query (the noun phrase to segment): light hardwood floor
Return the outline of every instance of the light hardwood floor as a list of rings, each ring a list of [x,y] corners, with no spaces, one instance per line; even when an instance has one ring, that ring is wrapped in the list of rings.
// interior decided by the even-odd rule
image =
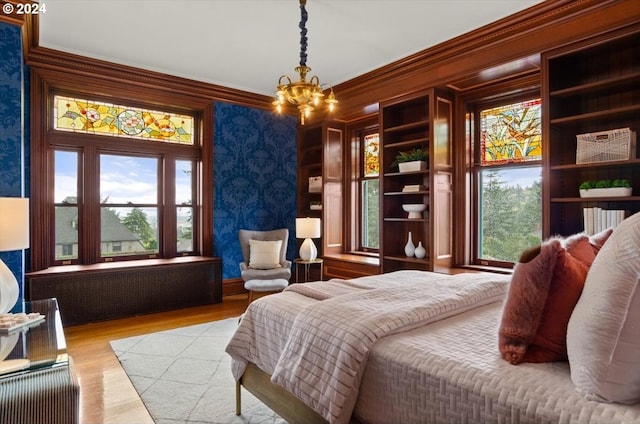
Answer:
[[[145,407],[119,363],[109,344],[113,340],[238,316],[243,313],[247,305],[247,295],[225,296],[222,303],[211,305],[122,319],[65,328],[67,350],[72,358],[81,388],[80,420],[82,424],[154,424]]]

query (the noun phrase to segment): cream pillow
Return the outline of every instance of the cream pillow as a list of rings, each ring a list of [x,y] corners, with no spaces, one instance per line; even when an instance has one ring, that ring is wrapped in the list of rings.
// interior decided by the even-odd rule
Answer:
[[[249,239],[250,247],[250,254],[249,267],[256,269],[272,269],[281,267],[280,262],[280,252],[282,244],[282,240],[272,241],[264,241]]]
[[[582,294],[570,318],[567,330],[567,350],[572,380],[579,391],[591,400],[632,404],[640,401],[640,213],[636,213],[622,222],[613,232],[596,257],[588,273]]]

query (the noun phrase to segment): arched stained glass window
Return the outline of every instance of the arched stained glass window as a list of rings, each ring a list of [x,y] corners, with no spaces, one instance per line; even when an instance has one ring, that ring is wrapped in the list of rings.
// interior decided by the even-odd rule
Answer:
[[[180,114],[157,111],[141,108],[117,105],[108,103],[55,95],[54,100],[54,120],[53,125],[55,130],[85,133],[95,135],[103,135],[194,145],[194,117]]]

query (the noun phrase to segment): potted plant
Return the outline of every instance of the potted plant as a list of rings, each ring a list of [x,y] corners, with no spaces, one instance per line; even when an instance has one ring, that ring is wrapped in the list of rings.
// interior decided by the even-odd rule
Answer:
[[[395,160],[392,164],[392,166],[398,166],[400,172],[405,172],[418,171],[426,169],[427,164],[428,154],[424,149],[420,148],[416,148],[409,151],[405,151],[399,152],[396,156]]]
[[[624,197],[631,196],[632,190],[630,182],[625,179],[616,179],[614,180],[609,180],[587,181],[583,182],[579,187],[580,197],[584,198],[597,197]]]

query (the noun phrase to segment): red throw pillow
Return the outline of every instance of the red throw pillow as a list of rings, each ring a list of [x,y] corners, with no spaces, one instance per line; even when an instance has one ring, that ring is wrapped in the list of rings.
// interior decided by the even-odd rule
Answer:
[[[567,360],[566,336],[568,322],[582,292],[590,265],[576,258],[564,248],[557,251],[557,256],[547,298],[542,313],[540,323],[535,335],[521,362],[547,362]]]
[[[529,344],[533,341],[540,322],[552,278],[558,250],[562,248],[560,242],[554,239],[538,247],[525,251],[515,266],[508,292],[505,300],[499,332],[499,349],[503,358],[514,365],[522,362]]]
[[[548,362],[566,359],[566,331],[569,319],[582,291],[588,270],[596,255],[587,236],[576,236],[566,240],[550,239],[537,248],[526,250],[515,267],[504,307],[499,333],[499,348],[503,358],[514,365],[523,362]]]
[[[597,251],[591,243],[589,237],[583,234],[577,234],[560,241],[562,245],[574,258],[578,259],[591,266],[595,258]]]

